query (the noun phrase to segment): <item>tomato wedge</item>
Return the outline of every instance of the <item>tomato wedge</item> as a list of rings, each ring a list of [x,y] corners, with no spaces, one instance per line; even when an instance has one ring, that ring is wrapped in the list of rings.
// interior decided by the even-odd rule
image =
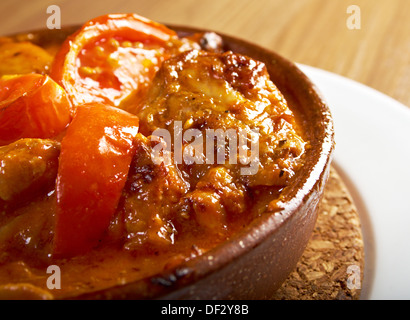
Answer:
[[[71,256],[83,253],[95,247],[107,229],[111,218],[115,211],[128,174],[129,167],[135,150],[133,142],[138,130],[139,121],[137,117],[120,109],[97,103],[79,106],[75,115],[61,143],[61,149],[56,189],[57,197],[56,222],[54,240],[54,254],[58,256]]]
[[[158,70],[160,65],[167,55],[167,42],[172,38],[177,36],[175,32],[160,24],[135,14],[113,14],[102,16],[89,21],[78,31],[71,36],[64,42],[53,63],[50,75],[65,88],[74,105],[93,102],[104,103],[127,110],[129,105],[134,106],[144,95],[150,82]]]
[[[68,124],[71,120],[71,105],[63,88],[46,75],[34,74],[24,74],[26,75],[4,76],[0,79],[0,145],[5,145],[22,138],[50,138],[60,133]]]

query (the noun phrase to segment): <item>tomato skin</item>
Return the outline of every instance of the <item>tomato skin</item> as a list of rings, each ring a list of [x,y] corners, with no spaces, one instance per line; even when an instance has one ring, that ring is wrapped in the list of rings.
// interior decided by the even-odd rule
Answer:
[[[57,203],[54,245],[54,254],[58,256],[71,256],[81,254],[95,247],[107,229],[111,218],[117,206],[127,177],[130,164],[135,151],[134,138],[138,132],[139,121],[137,117],[119,109],[101,104],[90,104],[79,106],[73,120],[68,129],[61,143],[61,150],[56,188],[57,198]]]
[[[0,145],[5,145],[22,138],[52,138],[64,130],[71,120],[72,116],[72,108],[64,90],[54,81],[46,75],[34,74],[27,74],[16,76],[5,76],[0,79]]]
[[[105,103],[117,107],[127,109],[121,106],[124,99],[139,100],[140,91],[143,95],[144,89],[154,76],[165,56],[163,52],[155,54],[155,50],[135,49],[122,47],[118,51],[101,53],[107,56],[103,59],[92,50],[100,43],[105,43],[109,40],[114,40],[118,39],[127,43],[138,42],[148,46],[152,45],[158,49],[165,49],[167,41],[177,36],[175,32],[160,24],[135,14],[112,14],[102,16],[88,21],[82,28],[66,39],[57,55],[51,68],[50,76],[66,89],[69,97],[74,105],[95,102]],[[98,79],[85,75],[80,71],[81,67],[87,68],[99,71]],[[109,53],[117,54],[118,66],[110,66],[109,59]],[[149,66],[144,66],[144,60],[152,59]],[[135,60],[133,64],[129,62]]]

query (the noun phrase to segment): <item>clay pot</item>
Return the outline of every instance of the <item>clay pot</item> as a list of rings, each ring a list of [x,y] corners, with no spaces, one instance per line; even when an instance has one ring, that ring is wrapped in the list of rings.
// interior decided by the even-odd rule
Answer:
[[[303,127],[311,146],[306,155],[305,164],[292,184],[283,191],[283,206],[275,212],[263,214],[228,241],[200,256],[177,266],[173,269],[146,279],[75,297],[75,299],[269,299],[294,269],[304,250],[310,237],[316,221],[319,204],[321,200],[328,175],[334,146],[334,132],[332,118],[328,107],[310,80],[298,68],[295,64],[273,52],[243,40],[221,34],[226,49],[243,54],[265,63],[272,80],[285,97],[293,111],[303,119]],[[62,28],[57,36],[55,31],[44,30],[35,33],[39,42],[61,41],[79,27]],[[185,35],[204,30],[175,26],[169,26],[181,35]]]

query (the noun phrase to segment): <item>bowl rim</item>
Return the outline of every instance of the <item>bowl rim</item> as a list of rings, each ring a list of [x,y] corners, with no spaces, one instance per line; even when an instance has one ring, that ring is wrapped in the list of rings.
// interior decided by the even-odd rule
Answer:
[[[145,278],[116,286],[89,292],[66,298],[83,299],[109,296],[114,299],[118,294],[117,290],[140,283],[159,285],[159,290],[154,292],[148,299],[159,298],[185,287],[189,286],[224,267],[237,259],[260,244],[268,237],[278,231],[308,199],[311,192],[316,188],[318,183],[323,180],[323,176],[332,159],[335,145],[334,136],[334,125],[329,108],[318,88],[312,82],[298,67],[295,63],[269,49],[243,39],[229,35],[219,31],[194,27],[171,24],[164,24],[181,35],[185,35],[200,32],[213,32],[222,37],[224,43],[233,44],[246,48],[250,47],[271,58],[294,76],[300,79],[303,87],[316,103],[317,111],[322,120],[321,126],[317,126],[320,143],[313,146],[312,161],[308,172],[303,169],[303,174],[290,185],[295,188],[286,188],[290,195],[289,199],[283,203],[283,209],[267,215],[262,214],[229,239],[200,255],[182,263],[170,269]],[[32,39],[36,36],[45,37],[52,34],[64,35],[57,41],[61,41],[81,27],[81,23],[62,27],[54,30],[40,29],[17,33],[9,36],[17,38],[29,35],[28,40]]]

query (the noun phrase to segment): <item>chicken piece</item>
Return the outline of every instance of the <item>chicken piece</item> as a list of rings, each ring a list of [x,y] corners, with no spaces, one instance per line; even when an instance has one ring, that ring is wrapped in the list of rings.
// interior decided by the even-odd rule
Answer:
[[[157,129],[167,129],[175,136],[174,128],[176,121],[181,121],[184,130],[199,129],[204,137],[209,130],[221,130],[224,134],[233,129],[237,134],[237,160],[224,164],[233,174],[248,186],[285,186],[297,170],[304,152],[305,142],[298,132],[293,113],[288,107],[285,99],[270,79],[265,64],[242,55],[230,52],[220,53],[212,53],[194,50],[179,55],[164,62],[153,83],[146,102],[139,111],[140,125],[140,132],[146,135],[152,134]],[[242,169],[252,164],[256,170],[243,174]],[[245,138],[246,144],[239,145],[239,130]],[[225,159],[234,149],[225,146]],[[256,147],[251,161],[252,151],[251,146],[253,142]],[[243,147],[243,154],[238,150]]]
[[[113,241],[122,240],[126,249],[133,250],[137,249],[142,244],[147,242],[159,245],[166,245],[174,243],[176,231],[172,221],[174,217],[173,210],[180,199],[189,189],[189,184],[182,178],[180,173],[176,166],[162,162],[159,164],[155,164],[152,157],[152,148],[151,141],[139,133],[136,140],[137,147],[134,158],[131,164],[128,179],[115,217],[110,224],[108,237]]]
[[[53,56],[39,46],[29,42],[5,42],[0,45],[0,76],[6,75],[17,74],[38,73],[47,74],[53,59]]]
[[[12,261],[17,261],[23,258],[27,258],[34,263],[42,261],[50,264],[52,250],[56,198],[54,192],[29,202],[28,204],[15,210],[14,214],[5,221],[3,220],[0,226],[0,264]]]
[[[22,202],[27,199],[31,199],[35,196],[49,191],[54,188],[58,167],[58,159],[60,151],[60,143],[53,140],[45,139],[21,139],[8,145],[0,147],[0,199],[8,203],[13,202]]]
[[[248,207],[247,204],[249,202],[246,195],[246,191],[243,185],[234,182],[232,177],[226,168],[222,167],[217,167],[209,170],[199,181],[196,185],[196,189],[186,195],[185,199],[189,199],[195,219],[200,226],[205,227],[205,230],[212,233],[222,233],[228,227],[229,221],[234,219],[244,213]]]

